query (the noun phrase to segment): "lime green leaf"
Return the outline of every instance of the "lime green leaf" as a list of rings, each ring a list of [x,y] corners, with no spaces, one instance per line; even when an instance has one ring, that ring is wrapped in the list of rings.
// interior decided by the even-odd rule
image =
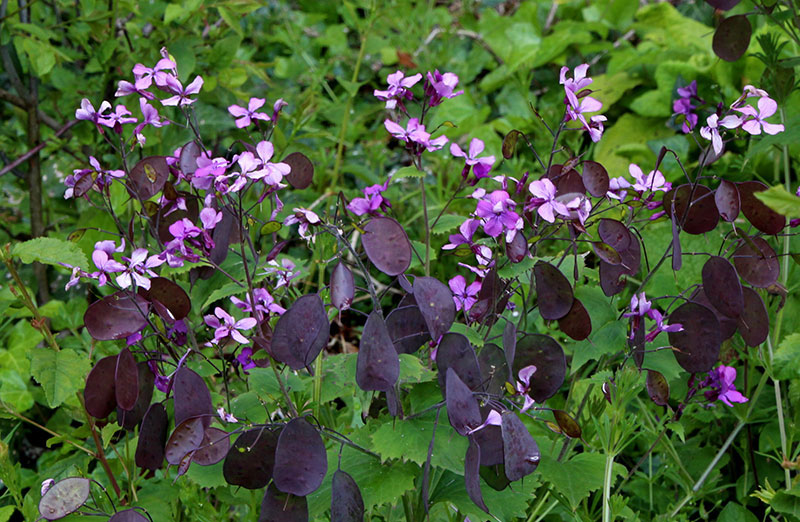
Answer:
[[[24,412],[34,406],[34,400],[32,394],[28,391],[27,386],[19,374],[11,370],[2,370],[0,373],[0,402],[5,403],[17,412]]]
[[[400,370],[399,381],[408,383],[411,382],[416,383],[432,381],[436,379],[436,373],[421,363],[421,359],[417,356],[412,354],[399,354],[400,364]]]
[[[478,332],[478,331],[462,323],[454,323],[452,326],[450,331],[455,333],[459,333],[466,336],[472,346],[477,347],[482,347],[484,344],[484,340],[482,336]]]
[[[770,188],[765,191],[755,193],[756,198],[775,211],[788,218],[796,218],[800,217],[800,197],[790,193],[781,184]]]
[[[103,448],[107,448],[111,440],[116,433],[122,429],[118,424],[114,423],[109,423],[101,429],[101,436]]]
[[[74,243],[54,238],[42,237],[16,244],[12,251],[12,255],[17,256],[23,263],[28,264],[32,263],[36,261],[46,264],[59,266],[63,263],[79,267],[85,270],[88,269],[88,261],[82,250]]]
[[[778,512],[788,514],[796,517],[800,517],[800,488],[796,487],[790,490],[779,490],[773,497],[770,502],[770,506]]]
[[[15,511],[15,506],[4,506],[0,508],[0,522],[7,522]]]
[[[800,333],[793,333],[782,340],[773,357],[772,368],[775,378],[781,380],[788,380],[800,378]]]
[[[454,214],[443,214],[436,222],[436,216],[431,217],[430,221],[432,225],[435,222],[431,230],[432,234],[440,234],[451,231],[459,227],[466,219],[462,216]]]
[[[31,351],[31,372],[35,380],[42,386],[48,405],[52,408],[57,407],[83,387],[85,378],[90,368],[89,359],[73,351],[65,349],[58,352],[43,348],[38,348]]]
[[[175,20],[181,19],[188,13],[183,6],[179,4],[168,4],[165,10],[164,21],[165,25]]]
[[[575,456],[566,463],[559,463],[553,457],[543,453],[541,459],[538,471],[543,479],[549,481],[562,494],[568,499],[574,511],[583,499],[588,497],[591,492],[600,489],[604,484],[605,456],[599,453],[582,453]],[[626,472],[625,467],[615,462],[612,468],[612,484],[615,477]]]
[[[394,180],[405,178],[419,178],[423,177],[425,173],[412,166],[404,167],[396,171],[392,178]]]
[[[429,415],[394,423],[387,420],[372,434],[373,450],[380,455],[384,462],[390,459],[396,459],[413,462],[419,465],[424,465],[427,459],[428,450],[433,432],[435,413],[431,411]],[[436,431],[436,436],[431,462],[433,466],[444,468],[457,473],[463,473],[463,461],[467,446],[466,438],[458,436],[449,424],[445,412],[442,411]]]
[[[199,486],[203,488],[209,488],[227,485],[222,472],[223,461],[222,461],[210,466],[191,465],[186,475],[191,480]]]

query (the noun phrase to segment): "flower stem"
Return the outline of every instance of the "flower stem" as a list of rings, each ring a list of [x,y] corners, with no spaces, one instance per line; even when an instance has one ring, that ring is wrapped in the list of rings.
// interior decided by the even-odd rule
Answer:
[[[604,478],[603,495],[603,513],[602,518],[603,522],[611,522],[610,493],[613,473],[612,473],[614,457],[615,457],[613,453],[607,453],[606,457]]]
[[[420,183],[423,217],[425,229],[425,275],[430,277],[430,225],[428,220],[428,216],[426,198],[426,194],[424,178],[419,179]]]

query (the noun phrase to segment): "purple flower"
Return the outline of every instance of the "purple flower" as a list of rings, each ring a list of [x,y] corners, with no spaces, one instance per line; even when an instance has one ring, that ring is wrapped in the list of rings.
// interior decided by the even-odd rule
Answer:
[[[177,75],[176,63],[165,57],[158,61],[154,68],[149,68],[139,63],[136,64],[132,70],[134,76],[136,89],[143,90],[149,88],[152,84],[154,77],[158,72],[168,70],[172,71]]]
[[[647,300],[644,292],[639,294],[635,294],[631,297],[630,306],[631,312],[623,314],[623,317],[645,317],[651,310],[651,302]]]
[[[437,69],[432,73],[428,71],[424,89],[425,95],[429,97],[428,104],[431,107],[437,106],[446,98],[451,99],[464,93],[463,90],[454,92],[460,78],[456,74],[448,72],[441,74]]]
[[[299,208],[294,208],[293,210],[294,214],[290,215],[284,220],[283,224],[287,226],[299,223],[299,227],[298,231],[300,236],[305,239],[309,239],[313,236],[308,233],[309,226],[319,224],[321,221],[317,214],[310,210]]]
[[[109,114],[106,118],[99,121],[100,124],[114,129],[119,134],[121,134],[123,124],[136,123],[137,119],[133,117],[129,117],[132,113],[123,105],[120,104],[115,107],[115,111]]]
[[[743,403],[748,402],[748,398],[744,397],[736,388],[734,382],[738,373],[735,368],[721,365],[710,373],[708,377],[703,384],[711,387],[711,390],[704,392],[705,397],[710,401],[720,400],[729,407],[733,407],[733,403]]]
[[[485,278],[488,272],[495,263],[495,262],[492,258],[492,250],[488,247],[484,245],[475,245],[472,249],[475,255],[478,266],[476,267],[459,262],[458,265],[464,267],[482,278]]]
[[[712,114],[707,119],[707,126],[702,127],[700,131],[701,136],[706,139],[711,141],[713,149],[718,156],[722,152],[723,144],[719,129],[720,126],[730,129],[738,128],[742,122],[741,118],[734,115],[730,115],[720,120],[717,114]]]
[[[284,176],[288,175],[291,171],[291,167],[287,164],[282,162],[278,163],[272,163],[269,161],[272,157],[274,153],[274,147],[272,143],[268,141],[260,141],[256,147],[256,152],[258,156],[258,161],[252,153],[246,152],[241,155],[239,160],[239,164],[242,168],[242,173],[251,179],[257,180],[261,179],[268,185],[279,186]]]
[[[421,73],[408,77],[404,77],[404,73],[399,70],[387,76],[388,90],[374,90],[373,95],[380,100],[386,101],[385,109],[395,109],[399,98],[402,104],[402,99],[412,99],[412,94],[410,88],[422,79]]]
[[[225,158],[219,157],[211,159],[204,151],[197,159],[197,169],[192,176],[191,183],[194,187],[200,190],[209,190],[216,179],[224,178],[229,164]]]
[[[532,376],[536,371],[536,366],[530,365],[521,369],[518,374],[519,379],[515,382],[515,389],[518,395],[524,396],[524,403],[521,412],[523,413],[532,407],[535,402],[529,395],[531,387],[530,381]]]
[[[133,133],[137,135],[140,134],[144,127],[148,125],[158,128],[169,124],[169,121],[162,121],[157,110],[148,103],[146,99],[140,98],[139,102],[141,111],[144,119],[135,128]]]
[[[452,250],[463,244],[471,246],[474,244],[472,240],[475,232],[480,225],[480,221],[476,219],[468,219],[459,226],[459,234],[454,234],[449,236],[450,243],[447,244],[442,247],[443,250]]]
[[[138,94],[139,96],[150,100],[155,99],[155,97],[152,93],[141,88],[137,87],[137,85],[127,81],[123,80],[118,83],[118,88],[115,93],[115,97],[122,97],[127,96],[133,94]]]
[[[249,100],[247,108],[242,107],[234,104],[228,107],[228,112],[238,120],[234,121],[237,128],[243,128],[248,127],[253,119],[265,121],[270,121],[269,115],[256,112],[259,109],[266,103],[266,100],[262,98],[256,98],[254,97]]]
[[[281,316],[286,310],[276,303],[270,293],[264,288],[255,288],[253,292],[256,303],[255,309],[265,314],[275,313]],[[253,310],[251,303],[250,294],[247,293],[244,301],[235,297],[230,298],[231,302],[238,308],[251,314]]]
[[[216,307],[213,315],[205,315],[204,320],[207,325],[215,329],[215,334],[212,344],[217,344],[220,340],[229,336],[239,343],[244,344],[249,343],[248,339],[241,334],[242,331],[251,329],[256,326],[257,322],[255,318],[250,317],[235,321],[233,317],[220,307]]]
[[[690,99],[697,96],[697,81],[693,80],[689,85],[685,87],[681,87],[677,88],[677,92],[679,96]]]
[[[497,190],[489,194],[488,198],[481,199],[477,204],[476,215],[484,219],[483,226],[485,233],[492,237],[496,237],[505,230],[507,232],[506,237],[506,241],[512,241],[517,231],[521,229],[523,225],[522,218],[513,210],[517,204],[509,197],[508,193],[502,190]]]
[[[683,331],[682,325],[677,323],[668,325],[664,323],[664,319],[661,313],[658,310],[652,309],[648,313],[648,317],[656,322],[656,327],[645,336],[645,342],[652,342],[661,332],[676,332]]]
[[[560,84],[564,85],[565,90],[567,90],[576,93],[582,90],[593,82],[592,78],[586,76],[589,65],[585,63],[574,68],[574,78],[568,78],[566,76],[569,71],[569,67],[563,66],[560,71]]]
[[[175,96],[160,101],[163,106],[182,106],[189,105],[197,101],[188,97],[199,93],[203,85],[204,81],[202,77],[198,75],[185,89],[177,78],[168,74],[164,74],[165,88]]]
[[[384,184],[381,185],[377,184],[363,189],[364,198],[353,198],[346,207],[357,216],[361,216],[365,214],[376,215],[381,211],[385,211],[392,206],[389,201],[381,195],[387,189],[391,178],[387,178]]]
[[[629,164],[629,173],[636,181],[632,186],[633,190],[642,193],[650,191],[661,191],[668,192],[671,188],[671,183],[666,182],[664,175],[659,171],[650,171],[646,177],[639,166],[635,164]]]
[[[404,142],[413,142],[423,144],[427,143],[431,135],[425,131],[424,125],[421,125],[418,118],[410,118],[405,128],[389,119],[384,120],[384,127],[394,136]]]
[[[588,69],[588,64],[583,64],[576,67],[574,71],[574,78],[567,78],[566,75],[569,71],[568,67],[562,67],[560,77],[560,82],[564,87],[566,96],[565,101],[567,106],[566,121],[577,120],[581,122],[585,129],[590,130],[591,126],[587,122],[582,113],[596,112],[602,109],[602,103],[591,96],[585,95],[578,96],[585,87],[591,84],[593,80],[586,76]]]
[[[571,220],[577,218],[583,225],[590,214],[592,206],[590,200],[582,194],[570,199],[564,204],[566,211],[563,215]],[[558,201],[562,201],[571,197],[571,194],[566,194],[557,198]]]
[[[466,313],[477,301],[477,296],[481,287],[481,282],[476,280],[467,287],[465,278],[462,275],[458,275],[449,280],[448,285],[453,294],[453,298],[456,308],[456,312],[463,309]]]
[[[130,258],[121,258],[129,262],[128,266],[122,274],[116,277],[116,283],[122,288],[129,288],[134,280],[139,287],[146,289],[150,288],[150,280],[145,276],[155,277],[158,275],[151,269],[159,266],[164,263],[164,259],[162,259],[157,255],[147,256],[148,252],[146,248],[140,248],[133,251]]]
[[[168,392],[170,379],[162,374],[159,370],[155,360],[150,359],[147,363],[149,368],[153,374],[155,378],[155,385],[158,390],[166,394]]]
[[[273,105],[273,112],[271,118],[273,125],[277,125],[277,124],[282,107],[289,105],[281,98],[276,101]]]
[[[556,213],[563,215],[568,213],[566,206],[562,203],[556,200],[556,188],[550,179],[546,178],[533,181],[529,186],[529,191],[535,197],[525,206],[526,210],[537,209],[539,216],[546,221],[552,223],[554,222]]]
[[[242,349],[240,353],[236,357],[236,359],[240,364],[244,373],[247,374],[247,370],[257,367],[255,363],[251,358],[253,351],[251,347],[247,346]]]
[[[279,265],[277,261],[274,259],[268,262],[268,266],[264,269],[263,273],[267,275],[276,275],[278,280],[278,281],[274,288],[276,289],[282,286],[288,286],[292,279],[294,279],[299,276],[299,272],[295,271],[296,266],[295,263],[288,259],[284,258]]]
[[[107,116],[103,113],[111,109],[111,104],[107,101],[103,101],[96,112],[91,102],[84,97],[81,102],[81,108],[76,110],[75,115],[75,119],[91,121],[96,125],[105,124]]]
[[[502,424],[502,417],[500,413],[493,409],[492,409],[487,416],[487,419],[480,425],[474,428],[470,429],[467,433],[467,435],[471,435],[473,433],[490,425],[501,426]]]
[[[761,134],[761,130],[768,134],[773,135],[784,131],[784,126],[781,124],[772,124],[764,120],[777,112],[777,103],[770,98],[763,96],[757,101],[758,110],[751,106],[747,105],[740,108],[732,108],[750,119],[745,120],[741,128],[752,135],[757,135]]]
[[[125,271],[125,266],[115,260],[104,250],[95,250],[92,255],[92,259],[99,271],[92,273],[92,277],[98,279],[98,286],[104,286],[108,280],[108,274],[113,273],[121,272]]]
[[[477,138],[473,138],[470,143],[469,150],[466,154],[456,143],[452,143],[450,147],[450,151],[453,156],[465,158],[466,163],[462,171],[462,178],[467,179],[471,167],[477,179],[487,177],[495,161],[494,155],[490,156],[478,157],[484,151],[484,142]]]
[[[239,422],[236,417],[229,413],[225,411],[224,407],[220,406],[217,410],[218,415],[221,420],[227,423],[235,423]]]

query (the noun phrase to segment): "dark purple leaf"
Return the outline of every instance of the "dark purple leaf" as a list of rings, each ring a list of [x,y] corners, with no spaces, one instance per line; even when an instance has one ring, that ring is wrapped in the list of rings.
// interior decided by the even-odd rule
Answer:
[[[476,390],[481,386],[482,382],[480,366],[475,351],[464,335],[456,333],[448,333],[443,336],[437,349],[436,360],[438,368],[438,382],[444,397],[446,398],[446,377],[448,369],[452,368],[461,380],[465,384],[472,390]]]
[[[472,320],[490,326],[494,323],[494,315],[498,308],[499,302],[502,301],[503,284],[497,274],[497,267],[493,266],[486,275],[483,280],[476,302],[471,309],[469,313]]]
[[[672,270],[678,272],[682,266],[682,249],[680,241],[680,231],[677,222],[677,216],[674,215],[670,218],[672,235]]]
[[[180,424],[189,418],[196,417],[202,418],[204,428],[208,428],[213,416],[213,409],[209,391],[204,379],[192,370],[184,366],[177,371],[174,377],[172,388],[174,403],[175,424]]]
[[[592,242],[591,244],[594,252],[601,260],[610,265],[616,266],[622,263],[621,255],[616,250],[604,243]]]
[[[284,158],[283,163],[288,164],[291,168],[291,172],[284,177],[294,189],[304,189],[308,187],[313,180],[314,170],[314,166],[307,156],[300,152],[293,152]]]
[[[227,453],[223,467],[223,474],[227,482],[232,485],[241,486],[248,489],[262,489],[272,477],[275,458],[275,452],[278,440],[278,434],[265,428],[255,428],[242,433]]]
[[[592,329],[591,318],[579,299],[575,298],[569,312],[565,316],[558,320],[559,328],[572,339],[578,341],[586,339],[591,333]]]
[[[198,449],[202,444],[205,431],[201,417],[194,417],[185,420],[177,425],[166,444],[164,456],[169,464],[176,465],[180,465],[182,460],[190,453]]]
[[[669,314],[668,325],[680,324],[684,327],[682,331],[668,333],[670,343],[674,349],[673,353],[679,365],[691,373],[707,372],[711,369],[718,359],[721,343],[721,331],[718,320],[712,310],[699,304],[691,302],[686,302]]]
[[[512,321],[507,321],[504,329],[502,338],[503,342],[503,349],[509,374],[509,380],[513,380],[513,375],[510,373],[513,367],[516,352],[517,334],[516,326]]]
[[[420,311],[425,320],[432,338],[437,339],[449,330],[454,321],[456,311],[452,293],[446,284],[433,277],[416,277],[413,285],[414,295]]]
[[[523,134],[519,130],[514,129],[509,132],[503,139],[501,151],[504,158],[509,159],[513,156],[519,136]]]
[[[480,476],[490,487],[497,491],[502,491],[510,485],[511,481],[506,477],[503,464],[500,464],[489,466],[482,465],[480,469]]]
[[[504,385],[508,378],[509,372],[508,367],[503,350],[496,345],[491,343],[484,346],[478,355],[479,364],[481,370],[483,386],[481,388],[483,392],[493,395],[503,395]]]
[[[85,503],[89,496],[90,492],[90,480],[86,478],[76,477],[70,477],[59,481],[52,485],[42,497],[39,503],[38,508],[40,515],[47,520],[55,520],[63,518],[79,509]]]
[[[679,226],[683,223],[681,228],[687,233],[697,235],[714,230],[719,220],[719,213],[710,189],[702,185],[697,185],[692,193],[692,184],[683,184],[665,193],[662,201],[664,210],[668,217],[672,218],[674,205],[675,214]]]
[[[364,518],[364,505],[360,489],[352,477],[347,473],[339,469],[333,475],[331,490],[331,522],[363,522]]]
[[[759,294],[754,290],[745,286],[743,289],[744,303],[743,313],[738,317],[738,330],[747,345],[751,347],[757,346],[766,340],[769,333],[769,317],[763,301]]]
[[[666,406],[668,402],[670,389],[666,378],[659,372],[647,369],[646,386],[648,394],[654,403],[660,406]]]
[[[151,288],[144,293],[147,299],[160,303],[168,310],[171,315],[171,321],[169,316],[163,318],[172,323],[176,320],[185,318],[189,313],[191,309],[191,302],[189,297],[185,291],[177,284],[168,279],[162,277],[150,278]]]
[[[541,403],[555,394],[564,382],[566,371],[566,360],[562,347],[551,337],[540,334],[530,334],[517,341],[517,352],[513,367],[513,374],[515,379],[519,376],[519,371],[528,366],[533,365],[537,368],[531,380],[531,388],[530,395],[536,402]]]
[[[621,259],[620,265],[611,265],[603,261],[600,262],[599,274],[601,287],[605,295],[609,297],[615,295],[623,290],[625,286],[625,281],[624,275],[635,276],[639,270],[641,258],[641,251],[638,239],[632,234],[630,234],[630,243],[627,249],[620,251]]]
[[[271,351],[274,358],[295,370],[310,366],[327,343],[330,335],[330,323],[322,299],[316,294],[307,294],[297,299],[292,305],[278,320],[275,326],[271,346]]]
[[[120,426],[129,431],[134,429],[141,421],[151,402],[154,388],[154,375],[146,362],[140,362],[137,364],[138,374],[138,394],[136,403],[133,409],[128,411],[117,408],[117,421]]]
[[[106,340],[123,339],[143,329],[147,324],[147,315],[149,311],[149,303],[142,297],[129,291],[123,290],[105,297],[89,305],[84,315],[84,323],[91,336],[97,340]]]
[[[378,311],[373,311],[368,317],[363,330],[357,358],[356,381],[359,387],[363,390],[387,391],[393,387],[399,377],[399,358],[384,321]]]
[[[786,226],[786,218],[773,210],[755,197],[755,193],[767,190],[768,186],[758,181],[749,181],[737,184],[741,199],[741,209],[745,216],[755,228],[766,234],[772,235],[777,234]]]
[[[618,252],[622,252],[628,249],[632,241],[632,235],[626,226],[619,221],[606,218],[602,218],[598,226],[598,235],[603,242]]]
[[[403,418],[403,413],[402,402],[398,396],[394,388],[390,388],[385,392],[386,396],[386,401],[387,409],[389,413],[392,417],[398,417]]]
[[[403,353],[414,353],[424,344],[431,340],[426,322],[419,309],[416,305],[397,307],[389,313],[385,320],[386,326],[395,348],[398,354]]]
[[[570,311],[574,298],[572,289],[569,281],[558,268],[549,263],[538,261],[534,267],[535,284],[540,315],[547,320],[556,320],[562,318]]]
[[[447,413],[451,426],[460,434],[466,436],[469,430],[480,425],[482,421],[481,414],[476,400],[472,392],[467,386],[458,376],[454,369],[451,367],[447,369],[446,380],[446,393]]]
[[[631,321],[632,335],[628,340],[628,345],[631,350],[632,356],[637,368],[641,371],[644,360],[644,352],[646,332],[645,331],[645,321],[639,321],[635,327],[633,321]]]
[[[530,474],[537,468],[540,458],[540,453],[536,443],[522,422],[516,414],[510,411],[502,413],[502,432],[504,447],[504,465],[506,477],[513,482]]]
[[[149,519],[140,513],[135,509],[127,509],[127,510],[116,512],[107,522],[149,522]]]
[[[546,177],[552,181],[556,188],[557,195],[562,196],[566,194],[574,194],[576,198],[583,194],[587,191],[584,186],[583,179],[575,169],[568,165],[563,165],[557,164],[551,166]]]
[[[364,233],[361,238],[362,244],[369,260],[382,272],[391,276],[396,276],[408,269],[411,261],[412,252],[411,245],[403,228],[398,222],[391,218],[385,217],[373,217],[364,227]]]
[[[90,173],[86,173],[78,178],[73,188],[73,197],[81,197],[85,195],[93,186],[95,181],[94,176]]]
[[[279,436],[275,454],[275,461],[273,473],[274,484],[281,491],[299,496],[305,496],[316,490],[321,484],[327,470],[327,457],[324,444],[316,428],[301,417],[292,420],[284,427]]]
[[[573,417],[563,410],[553,410],[554,417],[561,433],[570,438],[581,438],[582,431],[579,425]]]
[[[139,387],[138,376],[139,371],[135,360],[129,349],[126,347],[118,353],[115,371],[115,396],[117,406],[124,410],[132,410],[136,403],[138,396]]]
[[[228,433],[215,427],[208,427],[205,431],[202,441],[198,449],[194,452],[193,461],[202,466],[207,466],[215,464],[225,458],[229,450],[230,444]]]
[[[724,315],[715,308],[707,296],[702,285],[692,294],[690,300],[708,308],[713,312],[719,322],[721,339],[724,340],[728,339],[735,334],[738,326],[737,319]]]
[[[152,156],[144,158],[140,161],[131,169],[129,178],[130,190],[142,201],[149,199],[160,191],[163,187],[169,176],[169,169],[165,157],[161,156]]]
[[[727,18],[722,21],[717,28],[714,34],[712,44],[712,48],[715,54],[722,59],[729,62],[735,62],[744,55],[749,45],[752,32],[752,27],[746,15],[736,15]]]
[[[518,263],[525,259],[528,256],[529,252],[526,238],[521,231],[518,231],[511,242],[506,242],[506,255],[512,263]]]
[[[502,465],[504,461],[502,431],[500,426],[492,425],[487,426],[475,432],[471,436],[481,448],[481,466],[489,466]],[[488,405],[482,408],[483,417],[485,418],[492,409]]]
[[[94,367],[88,374],[84,391],[84,401],[86,410],[89,414],[98,419],[106,418],[114,409],[116,405],[114,378],[117,361],[117,357],[113,356],[109,356],[99,360]]]
[[[164,451],[167,438],[168,420],[166,411],[162,403],[153,403],[145,414],[139,432],[139,437],[135,454],[135,464],[141,468],[153,471],[160,468],[163,462],[165,451]]]
[[[480,487],[480,478],[481,450],[478,444],[470,437],[468,447],[465,458],[465,486],[469,497],[477,506],[487,513],[490,513],[483,499]]]
[[[703,287],[706,295],[714,307],[723,314],[729,317],[737,317],[742,311],[743,305],[742,288],[736,270],[730,262],[724,258],[717,256],[712,256],[705,263],[702,270]]]
[[[592,161],[585,161],[583,164],[583,184],[591,195],[597,197],[601,197],[605,196],[609,189],[609,185],[610,181],[608,173],[604,166],[599,163]]]
[[[739,191],[735,183],[723,180],[715,192],[715,202],[721,218],[728,222],[732,222],[738,217],[741,206]]]
[[[307,522],[309,519],[307,501],[305,496],[296,496],[280,492],[272,482],[266,489],[261,505],[261,510],[259,515],[258,522]]]
[[[352,272],[345,264],[340,261],[333,270],[330,280],[330,291],[331,301],[334,307],[341,311],[349,309],[354,297],[355,286],[354,279]]]
[[[733,256],[733,263],[739,275],[754,287],[765,288],[777,282],[780,274],[780,264],[775,252],[765,239],[758,237],[751,237],[753,246],[745,242],[736,250]],[[755,252],[754,245],[760,252]]]
[[[724,11],[729,10],[736,6],[742,0],[706,0],[707,3],[716,9],[722,10]]]
[[[187,175],[192,175],[197,169],[197,160],[203,152],[197,142],[193,140],[187,143],[182,147],[179,158],[179,167],[182,172]]]

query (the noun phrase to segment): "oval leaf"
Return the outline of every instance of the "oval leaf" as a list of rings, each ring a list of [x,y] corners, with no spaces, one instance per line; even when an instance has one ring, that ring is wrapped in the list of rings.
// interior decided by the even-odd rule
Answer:
[[[292,187],[296,189],[304,189],[308,187],[313,180],[314,170],[314,166],[307,156],[300,152],[293,152],[284,158],[282,162],[289,165],[291,169],[290,173],[284,177]]]
[[[447,369],[446,380],[446,399],[448,419],[452,427],[460,434],[466,436],[470,429],[474,428],[480,425],[482,420],[478,404],[472,392],[463,381],[459,378],[454,369],[451,367]]]
[[[426,322],[419,309],[415,304],[410,306],[403,306],[396,308],[389,313],[385,320],[386,326],[395,348],[398,354],[402,353],[406,353],[410,354],[415,352],[424,344],[431,340],[431,337]]]
[[[363,522],[364,518],[364,505],[360,489],[352,477],[347,473],[339,469],[337,469],[333,476],[331,490],[331,522]]]
[[[133,430],[142,420],[151,403],[154,387],[155,376],[148,366],[147,362],[141,362],[137,364],[138,374],[138,394],[136,403],[133,409],[128,411],[117,408],[117,418],[118,424],[127,430]]]
[[[551,337],[539,334],[530,334],[517,342],[517,351],[514,363],[514,377],[519,376],[519,371],[528,366],[532,365],[536,367],[536,371],[531,381],[531,388],[530,395],[536,402],[541,403],[555,394],[564,382],[566,371],[566,360],[562,347]]]
[[[716,316],[719,322],[721,339],[724,340],[728,339],[736,333],[738,325],[737,319],[724,315],[715,308],[707,296],[702,285],[691,295],[691,301],[695,302],[710,309]]]
[[[513,156],[517,142],[519,137],[522,133],[515,129],[512,130],[504,137],[501,148],[502,154],[505,159],[509,159]]]
[[[149,311],[149,304],[143,297],[124,290],[105,297],[91,304],[87,309],[84,315],[84,324],[92,337],[97,340],[106,340],[123,339],[143,329],[147,324],[147,315]]]
[[[168,463],[174,465],[180,465],[183,459],[190,453],[198,449],[203,444],[204,430],[202,418],[198,417],[193,417],[178,424],[167,442],[165,449],[165,457]]]
[[[179,285],[168,279],[161,277],[150,278],[151,287],[145,294],[147,299],[161,303],[171,314],[172,318],[165,317],[171,323],[177,320],[185,318],[189,313],[191,309],[191,301],[188,295]]]
[[[86,410],[89,414],[98,419],[106,418],[114,409],[116,405],[114,378],[115,371],[117,363],[117,357],[113,356],[109,356],[99,360],[87,376],[86,383],[84,390],[84,401]]]
[[[528,255],[529,251],[526,237],[524,236],[522,232],[518,231],[515,235],[511,242],[506,242],[506,254],[512,263],[518,263],[525,259]]]
[[[369,316],[364,327],[357,357],[356,376],[356,381],[359,387],[363,390],[387,391],[393,388],[399,376],[399,360],[398,355],[383,319],[377,311],[373,311]]]
[[[107,522],[149,522],[149,519],[140,513],[135,509],[127,509],[127,510],[116,512]]]
[[[421,314],[425,320],[432,338],[437,339],[449,330],[454,321],[456,311],[452,293],[447,285],[432,277],[418,277],[414,279],[413,293]]]
[[[275,454],[275,462],[273,476],[275,486],[282,492],[300,496],[308,495],[320,486],[327,471],[327,457],[324,444],[317,430],[303,418],[294,418],[284,427],[279,436]]]
[[[229,450],[230,444],[228,433],[215,427],[210,427],[205,430],[202,442],[199,447],[194,453],[192,461],[202,466],[207,466],[215,464],[219,462],[225,458]]]
[[[393,219],[385,217],[373,217],[364,227],[364,233],[361,238],[363,247],[370,261],[382,272],[391,276],[396,276],[408,269],[411,261],[412,252],[411,245],[403,228],[398,222]]]
[[[601,260],[610,265],[616,266],[622,263],[621,255],[614,249],[610,246],[604,243],[592,242],[592,247],[594,252]]]
[[[648,394],[654,403],[660,406],[666,406],[668,402],[670,389],[666,378],[659,372],[647,369],[646,386]]]
[[[765,288],[777,282],[780,274],[780,264],[775,252],[765,239],[758,237],[752,237],[750,242],[744,242],[735,252],[733,256],[733,263],[739,275],[754,287]],[[759,251],[757,253],[753,246]]]
[[[474,349],[464,335],[455,333],[448,333],[443,336],[437,348],[436,361],[438,368],[438,382],[444,397],[446,398],[446,377],[448,369],[452,368],[466,386],[471,390],[476,390],[482,385],[482,380],[480,366]]]
[[[469,497],[479,508],[488,513],[490,513],[483,499],[480,487],[480,476],[481,454],[481,449],[474,439],[470,437],[468,447],[465,458],[465,486]]]
[[[243,432],[228,451],[223,467],[223,474],[225,479],[229,484],[243,487],[249,489],[262,489],[272,477],[275,459],[275,452],[278,440],[278,434],[265,428],[257,428]]]
[[[501,425],[504,449],[504,465],[506,477],[512,482],[520,479],[530,474],[537,468],[540,458],[540,453],[536,443],[522,422],[514,412],[503,412]]]
[[[572,306],[568,314],[558,320],[559,328],[572,339],[579,341],[586,339],[591,334],[592,328],[591,320],[590,316],[579,299],[574,298]]]
[[[701,185],[694,187],[690,184],[683,184],[665,193],[662,201],[664,210],[668,217],[672,218],[673,212],[673,204],[678,225],[682,224],[681,229],[690,234],[698,235],[714,230],[719,220],[719,213],[714,199],[709,188]]]
[[[571,416],[566,412],[562,410],[553,410],[553,413],[561,433],[570,438],[581,438],[582,431],[579,425],[572,416]]]
[[[192,370],[182,366],[175,374],[172,389],[174,401],[174,412],[176,424],[180,424],[189,418],[198,417],[202,419],[204,428],[208,427],[213,416],[213,409],[209,390],[203,378]]]
[[[139,387],[138,377],[139,371],[135,359],[127,347],[118,353],[115,371],[115,394],[117,406],[124,410],[132,410],[136,403],[138,397]]]
[[[591,195],[595,197],[601,197],[605,196],[609,189],[610,179],[607,170],[599,163],[592,161],[585,161],[583,164],[583,184]]]
[[[769,317],[763,301],[758,293],[754,290],[745,286],[743,289],[744,301],[744,308],[738,322],[738,330],[747,345],[751,347],[757,346],[765,341],[769,333]]]
[[[714,307],[723,314],[729,317],[738,317],[741,313],[744,305],[741,286],[736,270],[730,262],[720,256],[712,256],[707,260],[702,269],[702,275],[703,287],[706,295]]]
[[[333,270],[330,280],[330,293],[332,305],[340,311],[349,309],[354,297],[355,286],[352,271],[345,264],[340,261]]]
[[[153,471],[160,468],[164,459],[164,449],[167,438],[168,420],[166,411],[164,407],[161,403],[153,403],[145,414],[142,420],[135,456],[136,465],[141,468]]]
[[[786,218],[765,205],[762,201],[755,197],[755,193],[765,191],[768,187],[764,184],[758,181],[748,181],[748,182],[737,183],[741,199],[741,209],[745,216],[755,228],[766,234],[774,235],[780,232],[786,226]]]
[[[618,265],[612,265],[603,261],[600,262],[599,274],[601,287],[605,295],[609,297],[615,295],[624,289],[626,280],[623,275],[635,276],[639,270],[641,259],[641,251],[639,240],[632,234],[630,234],[630,243],[627,249],[620,251],[621,263]]]
[[[740,212],[741,204],[739,191],[735,183],[723,180],[715,192],[715,202],[721,218],[728,222],[733,222],[738,216]]]
[[[752,27],[749,21],[745,15],[737,15],[726,18],[722,21],[717,28],[714,34],[712,44],[712,48],[715,54],[725,61],[732,62],[736,61],[744,55],[749,45],[752,32]]]
[[[619,221],[606,218],[602,218],[598,226],[598,235],[603,242],[618,252],[622,252],[628,249],[631,244],[632,235],[626,226]]]
[[[707,372],[711,369],[718,359],[721,343],[721,333],[719,322],[711,309],[693,302],[686,302],[669,314],[669,324],[680,324],[684,327],[682,331],[668,333],[670,343],[674,348],[673,352],[679,365],[691,373]]]
[[[567,278],[552,264],[541,261],[534,266],[535,283],[540,314],[545,320],[556,320],[565,316],[571,309],[574,299],[572,288]]]
[[[282,493],[277,489],[273,482],[267,488],[263,497],[258,522],[307,522],[309,519],[307,501],[304,496],[298,496]]]
[[[169,169],[165,157],[161,156],[151,156],[141,160],[131,169],[129,178],[130,188],[133,194],[142,201],[148,200],[162,189],[169,176]]]
[[[89,496],[90,492],[90,480],[85,478],[77,477],[70,477],[57,482],[51,486],[40,500],[38,507],[41,516],[47,520],[56,520],[64,517],[80,508],[85,503]]]
[[[330,333],[330,323],[322,299],[316,294],[307,294],[297,299],[292,305],[277,321],[273,334],[271,349],[274,358],[295,370],[309,366],[314,361],[328,341]]]
[[[184,174],[191,175],[197,170],[197,159],[201,154],[201,149],[197,142],[193,140],[185,144],[181,149],[179,160],[179,168]]]

